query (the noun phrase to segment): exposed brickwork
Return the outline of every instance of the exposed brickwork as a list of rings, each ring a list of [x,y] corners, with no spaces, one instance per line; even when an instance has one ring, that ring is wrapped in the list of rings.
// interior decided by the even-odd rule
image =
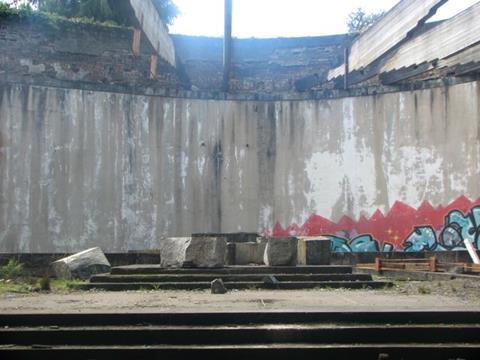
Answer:
[[[343,49],[351,39],[345,35],[299,38],[255,39],[236,39],[233,43],[233,70],[230,88],[233,93],[274,93],[297,92],[304,82],[308,84],[325,81],[328,70],[343,61]],[[184,65],[185,71],[193,85],[202,90],[220,89],[222,82],[222,39],[216,38],[185,36],[173,35],[176,47],[177,55]]]
[[[134,56],[132,52],[133,30],[129,29],[76,23],[62,21],[50,23],[45,20],[17,19],[4,20],[0,24],[0,80],[52,86],[79,87],[119,87],[130,90],[146,89],[156,92],[160,89],[174,89],[212,91],[220,91],[222,86],[222,38],[213,38],[173,35],[177,54],[177,70],[159,58],[156,80],[150,79],[150,56],[154,51],[145,36],[142,36],[140,56]],[[350,40],[346,35],[321,37],[280,39],[254,39],[234,40],[233,48],[234,60],[230,90],[231,94],[271,94],[294,94],[315,83],[325,80],[328,69],[341,63],[345,44]]]
[[[47,81],[60,80],[99,84],[178,87],[179,82],[175,69],[165,62],[159,60],[156,80],[150,80],[150,56],[154,51],[143,36],[140,56],[134,56],[131,49],[133,33],[130,29],[71,23],[67,22],[49,23],[45,21],[20,19],[7,20],[3,19],[0,25],[0,73],[12,80],[29,78],[31,82],[41,84]]]

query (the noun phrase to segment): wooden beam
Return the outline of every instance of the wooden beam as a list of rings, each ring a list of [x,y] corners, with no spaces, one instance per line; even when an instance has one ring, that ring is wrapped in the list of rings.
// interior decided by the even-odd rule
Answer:
[[[436,272],[436,257],[434,256],[432,257],[430,257],[429,262],[429,271],[432,272]]]
[[[447,0],[402,0],[386,14],[373,26],[354,41],[349,52],[349,68],[351,72],[361,69],[369,65],[400,43],[410,37],[413,32],[423,25],[423,23],[435,13],[438,8],[444,4]],[[344,65],[330,71],[328,75],[329,80],[345,74]]]
[[[431,62],[425,62],[418,65],[413,65],[409,67],[403,68],[380,74],[380,79],[381,83],[387,85],[394,84],[398,82],[408,80],[408,79],[421,74],[434,68]]]
[[[439,59],[441,61],[462,51],[480,42],[480,1],[466,10],[454,17],[445,21],[437,26],[405,43],[398,50],[386,63],[380,71],[385,72]],[[460,56],[454,60],[458,62],[462,61]],[[452,60],[449,64],[452,65]]]
[[[135,56],[139,56],[140,54],[141,36],[141,30],[137,28],[136,27],[133,31],[133,32],[132,51]]]
[[[480,62],[480,42],[467,48],[460,52],[459,52],[440,60],[438,64],[439,67],[443,67],[447,66],[449,67],[461,64],[475,63]]]
[[[174,44],[168,32],[168,29],[163,22],[153,1],[154,0],[130,0],[130,4],[141,27],[143,32],[150,42],[158,55],[174,67],[176,67],[176,61]]]
[[[229,90],[230,78],[232,55],[232,0],[224,0],[224,30],[223,53],[223,90],[228,93]]]
[[[150,69],[150,79],[156,79],[157,77],[157,71],[158,59],[158,55],[154,54],[152,56],[151,54]]]

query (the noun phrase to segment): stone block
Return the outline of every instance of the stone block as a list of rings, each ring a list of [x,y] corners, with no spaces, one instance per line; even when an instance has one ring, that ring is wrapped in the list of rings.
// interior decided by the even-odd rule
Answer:
[[[110,264],[103,252],[99,247],[94,247],[61,259],[51,263],[52,268],[57,278],[69,279],[76,278],[84,280],[89,279],[91,275],[110,272],[111,265]]]
[[[235,265],[246,265],[251,264],[260,265],[264,264],[264,255],[266,244],[266,240],[261,239],[255,242],[251,242],[235,243]]]
[[[160,246],[160,263],[161,267],[183,267],[186,260],[186,250],[189,245],[191,241],[191,237],[178,237],[174,238],[165,238],[161,239]]]
[[[331,243],[329,238],[323,237],[302,237],[298,238],[297,259],[297,265],[330,265],[331,247]]]
[[[225,263],[227,241],[221,237],[184,237],[182,238],[166,238],[161,243],[161,267],[185,267],[214,268],[223,267]]]
[[[297,245],[298,241],[296,237],[286,237],[280,238],[268,238],[264,254],[264,261],[265,265],[270,266],[295,266],[297,261]]]

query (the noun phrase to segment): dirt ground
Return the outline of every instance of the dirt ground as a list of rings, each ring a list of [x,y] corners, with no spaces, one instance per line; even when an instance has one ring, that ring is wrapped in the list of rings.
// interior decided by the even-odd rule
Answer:
[[[242,311],[369,311],[414,310],[480,310],[480,281],[452,280],[450,281],[418,282],[395,282],[393,288],[381,290],[363,290],[325,289],[282,291],[261,290],[231,291],[223,295],[213,295],[208,291],[166,291],[162,290],[148,291],[107,292],[101,291],[46,293],[30,293],[26,294],[10,293],[3,294],[0,298],[0,312],[5,313],[46,313],[50,312],[69,313],[83,312],[87,313],[110,312],[219,312]]]

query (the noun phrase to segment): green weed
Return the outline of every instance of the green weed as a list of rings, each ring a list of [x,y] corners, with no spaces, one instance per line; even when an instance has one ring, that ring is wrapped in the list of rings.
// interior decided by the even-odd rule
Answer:
[[[1,266],[0,269],[0,278],[8,280],[12,280],[18,278],[22,275],[24,267],[24,265],[14,258],[11,258],[6,265]]]

